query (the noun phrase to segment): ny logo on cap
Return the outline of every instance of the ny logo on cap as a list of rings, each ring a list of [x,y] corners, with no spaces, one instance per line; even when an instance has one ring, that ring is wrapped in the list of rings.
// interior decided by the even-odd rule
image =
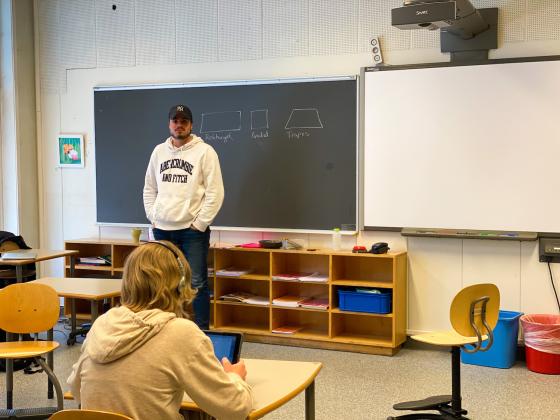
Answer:
[[[184,111],[184,107],[182,106],[177,106],[176,110],[179,112],[183,112]]]

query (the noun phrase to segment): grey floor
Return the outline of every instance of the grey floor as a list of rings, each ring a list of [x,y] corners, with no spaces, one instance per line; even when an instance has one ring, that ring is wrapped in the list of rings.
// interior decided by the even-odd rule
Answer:
[[[323,368],[316,380],[316,419],[384,419],[390,415],[400,414],[391,408],[395,402],[419,399],[429,396],[450,393],[450,356],[448,352],[422,347],[410,342],[393,357],[260,344],[246,342],[243,347],[242,356],[248,358],[312,361],[323,362]],[[509,369],[498,369],[462,364],[462,385],[463,405],[468,410],[470,419],[560,419],[560,375],[546,375],[530,372],[521,360]],[[26,375],[19,371],[15,375],[14,403],[16,407],[53,404],[46,397],[46,380],[44,374]],[[80,344],[70,347],[65,344],[68,331],[63,325],[59,325],[54,337],[63,344],[55,353],[55,371],[66,390],[65,381],[80,352]],[[266,419],[304,419],[304,398],[300,395],[266,417]],[[5,409],[5,374],[0,372],[0,407]],[[76,407],[72,401],[64,403],[66,408]]]

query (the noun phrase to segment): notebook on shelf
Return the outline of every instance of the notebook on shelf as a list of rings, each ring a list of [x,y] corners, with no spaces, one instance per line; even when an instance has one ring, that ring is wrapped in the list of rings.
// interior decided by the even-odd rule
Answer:
[[[273,299],[272,304],[276,306],[289,307],[298,307],[299,303],[307,298],[300,296],[289,295],[285,295]]]
[[[299,307],[310,309],[327,310],[329,306],[329,299],[327,298],[309,298],[299,302]]]
[[[271,333],[280,334],[294,334],[301,330],[303,326],[297,326],[286,325],[278,327],[277,327],[271,330],[273,332]]]

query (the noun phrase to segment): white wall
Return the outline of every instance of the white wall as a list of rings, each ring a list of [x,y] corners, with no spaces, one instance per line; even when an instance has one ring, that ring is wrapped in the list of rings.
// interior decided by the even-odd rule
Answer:
[[[214,0],[94,0],[36,0],[36,24],[41,95],[36,107],[40,117],[39,135],[41,155],[39,169],[43,206],[41,214],[42,246],[59,249],[65,240],[89,237],[129,237],[129,228],[95,226],[95,164],[93,108],[93,87],[98,85],[149,84],[358,74],[361,67],[373,64],[368,48],[370,35],[379,35],[385,59],[389,64],[447,61],[449,56],[440,53],[438,33],[418,31],[400,31],[390,27],[390,9],[403,3],[399,0]],[[448,327],[448,308],[451,298],[462,286],[481,281],[492,281],[500,287],[504,309],[531,312],[556,312],[546,265],[538,263],[536,243],[443,239],[405,238],[390,232],[363,232],[356,237],[344,238],[344,246],[359,244],[369,246],[375,241],[387,240],[393,250],[408,250],[409,257],[409,332]],[[560,54],[560,2],[515,0],[473,1],[476,7],[500,7],[499,49],[490,53],[493,58]],[[86,144],[86,169],[56,168],[56,134],[61,133],[84,133]],[[212,242],[237,243],[284,235],[255,232],[213,232]],[[288,235],[302,240],[310,247],[328,246],[330,238],[322,235]],[[60,261],[47,266],[47,274],[61,275],[63,271]],[[560,269],[555,267],[555,275],[560,277]]]

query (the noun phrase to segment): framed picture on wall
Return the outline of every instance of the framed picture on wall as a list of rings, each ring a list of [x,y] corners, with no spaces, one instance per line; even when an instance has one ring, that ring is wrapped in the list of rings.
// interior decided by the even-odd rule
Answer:
[[[58,136],[58,145],[59,167],[65,167],[84,168],[84,148],[83,135],[77,134],[62,134]]]

